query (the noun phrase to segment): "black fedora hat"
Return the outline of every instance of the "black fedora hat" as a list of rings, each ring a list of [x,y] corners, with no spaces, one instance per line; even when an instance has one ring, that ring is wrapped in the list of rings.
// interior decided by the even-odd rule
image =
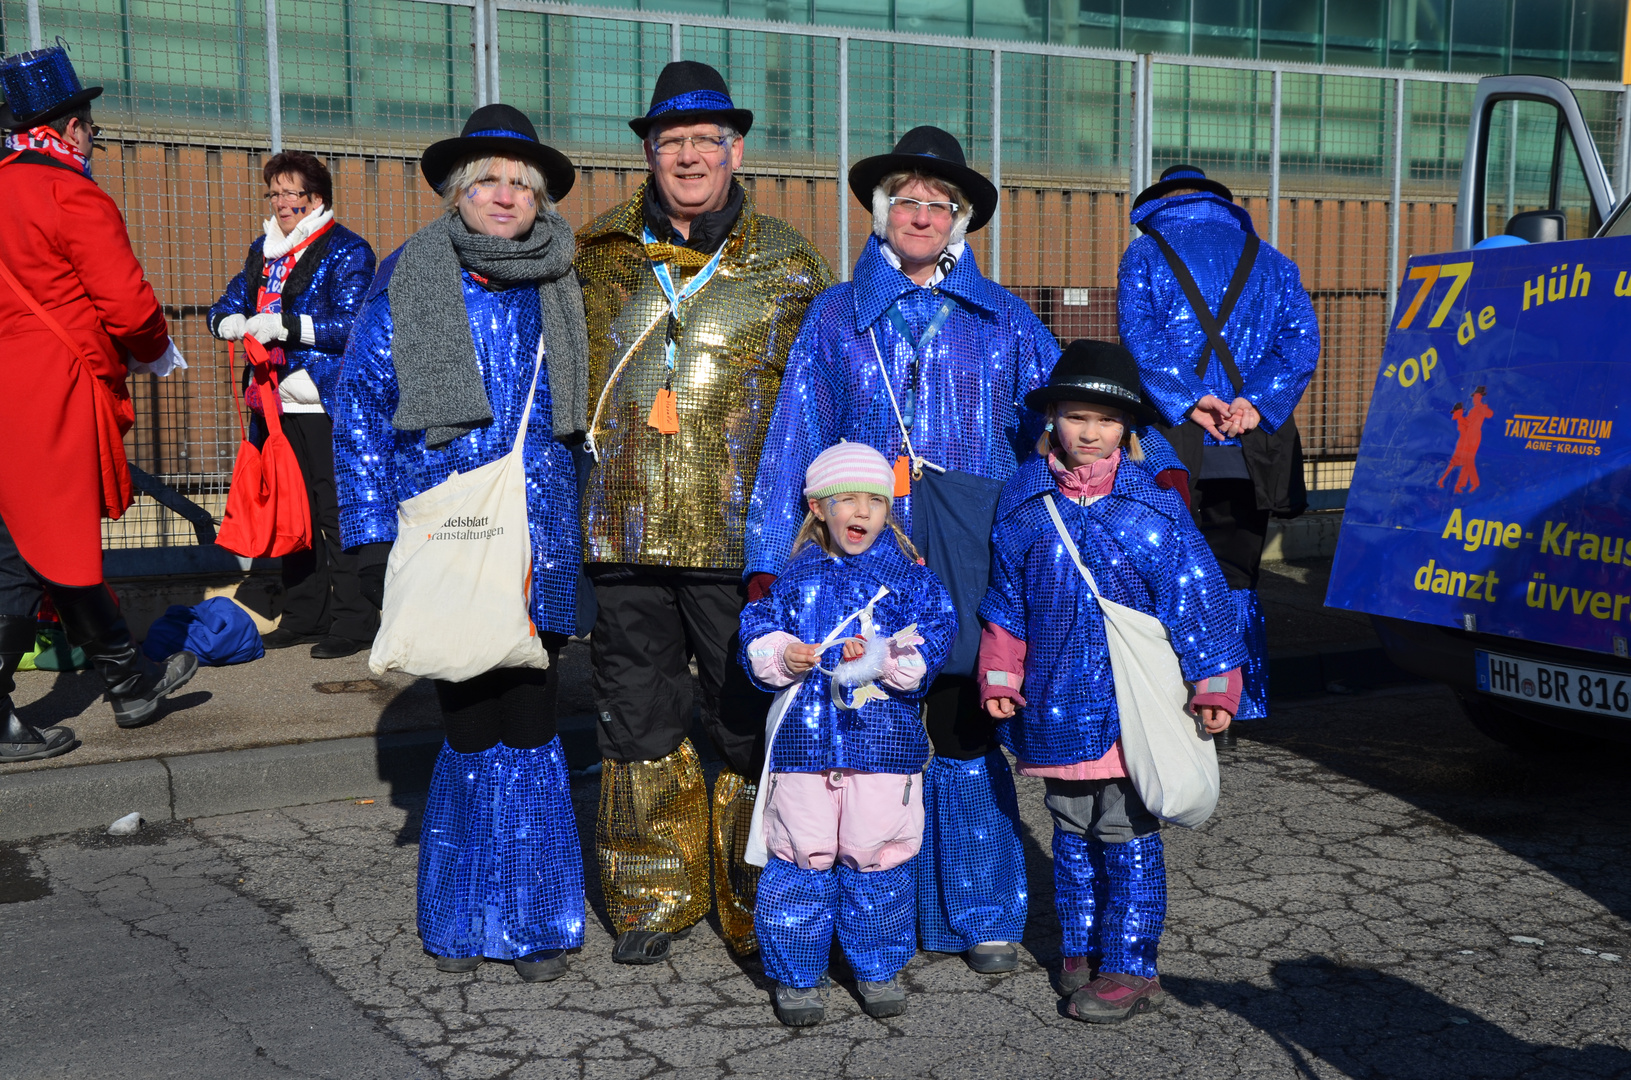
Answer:
[[[537,165],[544,175],[548,197],[557,202],[564,198],[573,187],[576,177],[575,167],[565,155],[538,140],[533,124],[521,111],[511,106],[495,103],[477,108],[467,120],[459,137],[442,140],[428,147],[421,157],[421,170],[431,187],[439,193],[455,165],[461,160],[474,155],[500,155],[525,160]]]
[[[742,135],[746,135],[753,123],[753,112],[735,106],[724,77],[710,65],[696,61],[675,61],[666,65],[657,78],[649,112],[628,122],[631,129],[643,140],[655,124],[686,124],[711,118],[722,119]]]
[[[1079,401],[1119,409],[1143,420],[1156,420],[1160,417],[1147,402],[1142,389],[1136,360],[1128,349],[1119,344],[1079,338],[1068,345],[1057,362],[1046,385],[1029,392],[1024,399],[1026,406],[1038,412],[1044,411],[1050,403],[1061,401]]]
[[[0,60],[0,89],[6,100],[0,106],[0,129],[22,130],[49,122],[72,113],[102,94],[101,86],[83,87],[60,39],[58,45],[10,56]]]
[[[868,157],[856,163],[849,172],[849,184],[856,197],[870,213],[874,191],[882,179],[891,173],[915,171],[942,178],[956,185],[972,201],[972,215],[967,231],[973,233],[986,225],[994,213],[999,199],[998,189],[986,177],[967,166],[962,146],[953,135],[937,127],[926,125],[914,128],[902,136],[891,153]]]
[[[1195,189],[1211,193],[1231,202],[1234,201],[1231,190],[1220,182],[1208,178],[1200,168],[1185,163],[1169,167],[1163,171],[1158,181],[1147,188],[1136,197],[1133,205],[1134,209],[1147,202],[1160,198],[1177,189]]]

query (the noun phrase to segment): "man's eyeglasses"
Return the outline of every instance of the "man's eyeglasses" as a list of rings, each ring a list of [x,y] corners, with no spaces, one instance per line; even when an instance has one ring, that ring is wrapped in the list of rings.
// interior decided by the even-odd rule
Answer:
[[[704,154],[718,152],[725,148],[730,142],[731,136],[689,135],[691,136],[666,136],[652,140],[651,145],[656,154],[663,156],[674,156],[679,154],[686,143],[690,143],[696,150]]]
[[[263,199],[269,204],[284,204],[295,203],[305,199],[312,193],[308,191],[302,191],[286,192],[281,191],[277,192],[269,192],[263,195]]]
[[[914,216],[922,209],[927,209],[932,217],[949,218],[955,215],[960,209],[960,203],[949,201],[925,201],[903,196],[893,196],[888,199],[890,210]]]

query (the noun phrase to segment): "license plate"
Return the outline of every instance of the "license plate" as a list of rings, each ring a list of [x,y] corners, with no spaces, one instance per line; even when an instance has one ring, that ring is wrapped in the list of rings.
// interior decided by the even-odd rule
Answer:
[[[1631,675],[1553,663],[1545,663],[1478,650],[1475,657],[1478,690],[1483,692],[1575,711],[1626,718],[1631,716]]]

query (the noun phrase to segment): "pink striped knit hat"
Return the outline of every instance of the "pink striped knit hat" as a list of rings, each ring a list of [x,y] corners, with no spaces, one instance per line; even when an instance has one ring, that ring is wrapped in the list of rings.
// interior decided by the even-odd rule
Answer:
[[[891,466],[877,450],[863,443],[855,442],[841,442],[819,454],[807,468],[804,494],[806,498],[822,499],[843,493],[862,492],[877,494],[889,500],[894,497],[894,475]]]

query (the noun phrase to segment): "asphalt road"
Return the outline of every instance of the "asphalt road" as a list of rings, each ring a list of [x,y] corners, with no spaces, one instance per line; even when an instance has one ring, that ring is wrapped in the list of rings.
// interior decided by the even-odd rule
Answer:
[[[566,978],[527,986],[499,963],[460,977],[435,973],[412,928],[417,806],[339,803],[194,821],[121,840],[86,833],[0,849],[0,1077],[429,1077],[598,1078],[755,1076],[1086,1078],[1322,1077],[1631,1077],[1631,754],[1600,749],[1556,757],[1508,752],[1471,731],[1443,690],[1415,690],[1289,705],[1251,728],[1225,769],[1221,811],[1203,830],[1166,832],[1172,899],[1161,963],[1168,997],[1162,1010],[1116,1028],[1096,1029],[1062,1018],[1047,970],[1059,962],[1046,818],[1037,784],[1020,787],[1031,865],[1032,908],[1021,970],[1008,977],[978,977],[957,958],[922,954],[908,967],[909,1012],[887,1023],[865,1018],[842,976],[829,994],[827,1023],[795,1033],[775,1023],[757,964],[736,962],[706,925],[657,968],[614,967],[599,912]],[[581,831],[589,838],[599,785],[587,778],[574,786]]]

